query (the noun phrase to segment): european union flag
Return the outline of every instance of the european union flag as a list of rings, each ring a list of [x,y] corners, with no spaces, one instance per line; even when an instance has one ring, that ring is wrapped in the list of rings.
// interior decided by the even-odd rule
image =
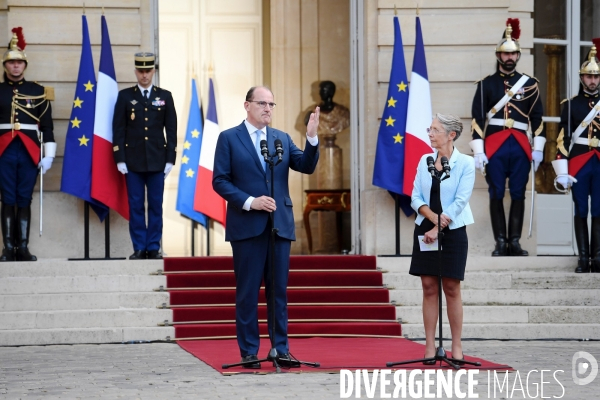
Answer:
[[[410,197],[403,195],[403,185],[405,150],[405,139],[408,99],[408,84],[401,32],[397,16],[394,16],[394,45],[392,62],[387,99],[379,128],[373,176],[373,185],[386,189],[393,195],[400,196],[400,205],[407,217],[414,212],[410,207]]]
[[[96,81],[86,16],[82,15],[82,49],[80,61],[80,65],[71,115],[66,136],[61,185],[61,191],[68,193],[88,202],[102,222],[108,214],[108,208],[103,204],[92,198],[90,193],[91,187],[92,149],[93,145],[96,95]]]
[[[192,79],[192,93],[186,134],[182,154],[176,208],[180,213],[206,227],[206,215],[194,210],[194,200],[202,140],[203,127],[195,79]]]

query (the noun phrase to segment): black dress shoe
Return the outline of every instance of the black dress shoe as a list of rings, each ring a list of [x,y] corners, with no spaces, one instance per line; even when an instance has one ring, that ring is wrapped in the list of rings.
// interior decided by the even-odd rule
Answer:
[[[149,250],[147,253],[147,258],[150,259],[163,259],[163,257],[159,250]]]
[[[433,359],[431,360],[423,361],[422,364],[425,365],[435,365],[437,361],[438,360]],[[424,354],[424,358],[432,358],[435,356],[430,357],[426,357]]]
[[[297,368],[301,366],[300,362],[292,358],[289,353],[285,353],[283,354],[278,354],[277,359],[277,361],[278,365],[284,368]]]
[[[254,362],[252,363],[243,365],[243,368],[250,369],[260,369],[262,365],[258,362]],[[248,355],[242,357],[241,362],[247,362],[258,361],[258,359],[256,355]]]
[[[142,250],[137,250],[128,258],[131,260],[138,260],[145,259],[147,258],[146,251]]]

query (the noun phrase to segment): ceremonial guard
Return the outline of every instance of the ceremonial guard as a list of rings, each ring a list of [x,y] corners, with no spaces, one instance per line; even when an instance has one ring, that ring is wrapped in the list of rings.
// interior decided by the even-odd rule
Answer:
[[[26,45],[21,28],[15,28],[8,49],[3,55],[4,79],[0,86],[0,172],[1,206],[1,221],[4,246],[0,261],[36,261],[37,257],[31,254],[28,247],[31,218],[31,206],[33,191],[38,175],[38,168],[42,168],[42,175],[51,167],[56,151],[56,144],[54,140],[51,106],[46,96],[45,88],[39,84],[24,80],[24,73],[28,64],[26,55],[23,51]]]
[[[594,43],[587,59],[581,66],[579,73],[581,85],[578,94],[569,100],[563,101],[559,135],[557,141],[557,152],[556,159],[552,163],[557,176],[555,186],[560,190],[556,184],[560,184],[566,191],[572,186],[572,196],[574,204],[574,226],[579,258],[575,273],[585,273],[590,272],[590,257],[591,259],[591,272],[600,272],[600,138],[600,97],[599,92],[600,70],[596,56],[597,48],[600,44],[600,39],[594,39]],[[587,221],[589,209],[588,202],[591,196],[591,229],[591,255]]]
[[[520,243],[525,207],[525,192],[532,160],[536,171],[543,158],[543,151],[546,139],[542,121],[543,110],[537,80],[516,71],[516,66],[521,54],[520,46],[517,40],[520,34],[518,19],[508,19],[504,36],[495,49],[498,66],[496,73],[485,78],[478,82],[472,106],[472,140],[470,145],[474,153],[476,166],[486,177],[489,189],[492,228],[496,244],[491,256],[527,256],[528,252],[522,249]],[[507,177],[511,200],[510,212],[508,220],[508,237],[503,202]],[[528,134],[529,129],[533,134],[533,151]]]
[[[126,176],[130,216],[129,229],[134,251],[129,259],[161,259],[160,246],[163,224],[162,209],[164,182],[175,162],[177,139],[177,117],[171,93],[152,84],[155,69],[155,56],[151,53],[136,53],[135,58],[135,73],[139,84],[120,91],[116,102],[113,121],[113,143],[114,157],[119,171]],[[148,222],[146,226],[146,212],[145,208],[146,194],[148,206]]]

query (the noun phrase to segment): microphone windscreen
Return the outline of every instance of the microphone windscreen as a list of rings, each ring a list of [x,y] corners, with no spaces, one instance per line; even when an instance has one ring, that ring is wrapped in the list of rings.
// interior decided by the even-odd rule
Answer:
[[[441,159],[442,164],[447,164],[448,162],[448,158],[444,156],[442,156]]]
[[[264,146],[266,149],[267,145],[267,141],[265,140],[261,140],[260,143],[261,150]]]
[[[275,142],[274,140],[275,147],[282,147],[282,141],[279,139],[275,139]]]
[[[434,160],[432,156],[428,156],[426,160],[428,166],[429,165],[430,165],[434,163]]]

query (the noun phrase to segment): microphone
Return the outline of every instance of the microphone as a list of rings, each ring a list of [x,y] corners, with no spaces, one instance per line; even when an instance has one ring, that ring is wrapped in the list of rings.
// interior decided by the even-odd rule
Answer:
[[[428,168],[428,172],[430,173],[432,177],[435,177],[435,169],[434,160],[432,156],[428,156],[426,160]]]
[[[281,162],[282,162],[283,158],[282,158],[284,151],[282,145],[282,141],[279,139],[275,139],[274,143],[276,151],[276,155],[278,156],[278,163]]]
[[[263,155],[265,163],[266,162],[268,162],[268,154],[267,141],[265,140],[261,140],[260,143],[261,154]]]
[[[443,171],[446,175],[446,179],[450,177],[450,168],[448,158],[444,156],[441,157],[441,162]]]

